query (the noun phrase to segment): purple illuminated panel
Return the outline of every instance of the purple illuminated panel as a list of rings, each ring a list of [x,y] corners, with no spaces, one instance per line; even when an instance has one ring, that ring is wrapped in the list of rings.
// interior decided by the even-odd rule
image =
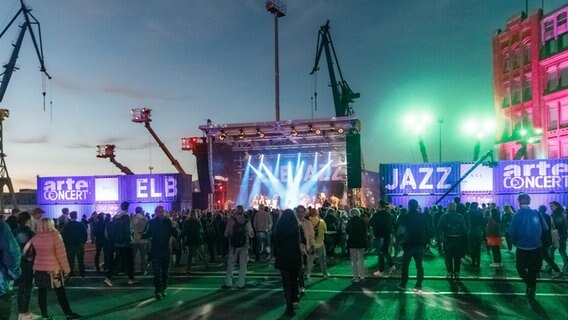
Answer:
[[[121,200],[126,200],[132,202],[169,202],[177,200],[178,192],[178,174],[150,174],[148,175],[138,175],[122,176],[121,183]]]
[[[517,193],[523,192],[530,193],[543,193],[547,192],[564,193],[568,190],[568,159],[550,159],[548,160],[534,160],[512,161],[500,161],[494,172],[494,192],[498,194]]]
[[[380,165],[380,173],[383,180],[382,185],[386,194],[442,194],[449,190],[452,185],[459,179],[459,163],[423,163],[419,164],[390,164]],[[457,187],[451,192],[454,194],[458,193]]]
[[[94,202],[94,177],[88,176],[78,176],[76,177],[38,177],[37,183],[38,195],[38,205],[55,204],[90,204]]]

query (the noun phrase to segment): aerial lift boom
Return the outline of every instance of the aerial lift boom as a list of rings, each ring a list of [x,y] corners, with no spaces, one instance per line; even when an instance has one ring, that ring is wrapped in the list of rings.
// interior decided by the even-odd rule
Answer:
[[[132,122],[140,123],[144,123],[144,125],[156,141],[178,172],[183,175],[186,175],[186,173],[183,169],[179,163],[173,156],[161,140],[157,135],[150,125],[151,120],[150,117],[151,113],[151,109],[147,108],[142,108],[138,109],[132,109],[131,114],[132,112]]]
[[[336,115],[338,117],[353,115],[354,112],[351,106],[354,100],[360,97],[360,93],[353,92],[343,77],[331,37],[329,30],[329,19],[325,25],[321,26],[318,35],[316,50],[316,57],[314,66],[310,74],[313,74],[319,70],[319,62],[322,51],[325,51],[326,60],[330,79]],[[335,74],[334,61],[339,75],[340,81],[338,82]]]
[[[105,145],[97,145],[97,158],[109,158],[110,162],[112,163],[118,168],[125,174],[128,175],[134,175],[134,173],[127,167],[116,161],[115,156],[115,145],[109,144]]]

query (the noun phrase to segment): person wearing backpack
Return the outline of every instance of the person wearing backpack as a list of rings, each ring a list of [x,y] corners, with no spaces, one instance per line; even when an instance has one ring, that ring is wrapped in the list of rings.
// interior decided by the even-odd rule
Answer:
[[[438,231],[443,242],[444,256],[447,273],[446,278],[450,278],[459,279],[461,264],[461,259],[464,253],[464,249],[466,233],[466,227],[465,218],[456,211],[457,207],[456,203],[452,202],[448,204],[447,212],[440,217],[438,227]]]
[[[254,232],[250,222],[244,215],[244,209],[242,205],[237,205],[234,213],[232,217],[228,219],[227,225],[224,233],[225,237],[229,238],[229,247],[227,267],[225,281],[222,287],[224,289],[230,289],[232,286],[232,276],[234,267],[237,261],[239,261],[238,289],[245,289],[245,279],[247,270],[248,254],[250,243],[250,238],[254,238]]]

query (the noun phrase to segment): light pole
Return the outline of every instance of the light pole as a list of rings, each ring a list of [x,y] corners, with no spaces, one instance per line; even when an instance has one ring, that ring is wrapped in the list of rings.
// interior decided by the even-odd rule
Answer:
[[[279,53],[278,30],[278,18],[286,16],[286,7],[282,1],[278,0],[266,0],[265,7],[267,11],[274,15],[275,53],[275,115],[276,121],[280,121],[279,81]]]
[[[439,161],[441,164],[442,160],[442,125],[444,122],[443,118],[439,117],[437,121],[439,125]]]

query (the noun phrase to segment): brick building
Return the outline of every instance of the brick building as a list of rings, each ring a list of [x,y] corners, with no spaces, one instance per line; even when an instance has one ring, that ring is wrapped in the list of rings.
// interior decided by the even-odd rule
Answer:
[[[492,38],[493,56],[494,102],[499,124],[497,143],[499,159],[511,159],[559,158],[568,157],[568,26],[567,22],[568,4],[544,16],[540,9],[528,16],[523,13],[511,17],[507,22],[504,30],[498,30]]]

